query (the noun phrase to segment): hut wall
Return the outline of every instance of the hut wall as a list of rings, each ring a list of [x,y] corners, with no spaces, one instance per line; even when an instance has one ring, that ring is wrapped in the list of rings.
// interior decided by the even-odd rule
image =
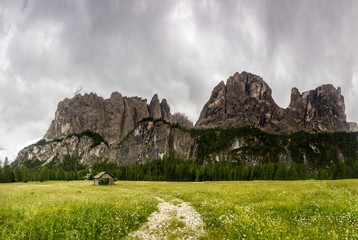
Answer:
[[[109,179],[109,185],[113,185],[114,184],[114,180],[111,176]]]

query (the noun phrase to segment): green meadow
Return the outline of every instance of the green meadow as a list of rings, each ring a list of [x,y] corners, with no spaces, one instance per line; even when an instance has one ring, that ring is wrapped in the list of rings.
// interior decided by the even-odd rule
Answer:
[[[118,181],[112,186],[94,186],[92,181],[78,181],[62,182],[58,181],[0,184],[0,239],[118,239],[125,238],[129,233],[134,231],[147,221],[149,215],[157,210],[158,198],[165,199],[179,199],[192,205],[200,214],[205,224],[206,236],[199,239],[358,239],[358,180],[340,180],[328,181],[307,180],[303,181],[249,181],[217,182],[150,182]]]

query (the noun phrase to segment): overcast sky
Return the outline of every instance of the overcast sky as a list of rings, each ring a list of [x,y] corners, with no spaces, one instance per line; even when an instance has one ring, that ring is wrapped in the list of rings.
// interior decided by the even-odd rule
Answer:
[[[66,97],[71,98],[76,92],[85,93],[94,92],[107,99],[114,90],[125,96],[138,96],[149,99],[155,94],[167,99],[173,113],[177,111],[184,112],[195,122],[213,87],[236,72],[248,71],[262,76],[272,89],[275,101],[282,107],[288,107],[291,87],[296,87],[302,92],[326,83],[341,87],[345,98],[347,119],[358,122],[358,111],[355,105],[358,101],[358,1],[351,0],[272,0],[252,1],[227,0],[217,1],[194,0],[188,1],[160,0],[95,1],[66,0],[0,0],[0,160],[8,156],[12,161],[21,148],[42,138],[54,118],[57,104]]]

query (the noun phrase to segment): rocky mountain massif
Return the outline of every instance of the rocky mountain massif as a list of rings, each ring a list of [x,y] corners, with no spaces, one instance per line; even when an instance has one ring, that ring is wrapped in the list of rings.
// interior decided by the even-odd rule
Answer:
[[[291,91],[291,101],[289,107],[285,109],[281,108],[276,104],[271,95],[272,91],[265,81],[260,76],[245,72],[240,73],[236,73],[226,81],[226,85],[222,80],[214,89],[209,100],[205,105],[195,126],[196,127],[211,128],[216,127],[220,128],[241,126],[248,125],[253,125],[272,133],[290,133],[303,130],[311,132],[315,132],[358,131],[357,124],[353,123],[348,123],[346,120],[344,100],[340,88],[336,89],[331,85],[323,85],[313,90],[301,93],[295,87]]]
[[[192,123],[182,114],[170,114],[170,108],[165,99],[160,102],[156,94],[148,105],[145,99],[134,97],[124,97],[116,91],[108,100],[93,94],[77,95],[73,98],[60,102],[53,121],[43,140],[20,151],[14,165],[27,164],[33,162],[43,165],[53,162],[62,162],[66,155],[78,159],[79,163],[90,165],[103,160],[118,165],[141,164],[173,154],[181,158],[190,158],[201,163],[219,161],[223,159],[249,165],[253,165],[267,161],[272,162],[283,162],[289,165],[294,161],[303,162],[310,168],[319,166],[322,157],[334,159],[328,164],[354,159],[358,150],[357,135],[343,132],[357,131],[357,124],[346,122],[344,101],[340,88],[336,89],[331,85],[325,85],[301,94],[295,87],[291,92],[291,104],[285,109],[279,107],[272,98],[269,86],[258,76],[245,72],[233,74],[226,83],[222,82],[214,89],[210,98],[204,107],[196,124],[192,130]],[[315,134],[300,132],[301,130],[319,133]],[[342,133],[325,133],[342,131]],[[348,145],[350,150],[346,150]]]
[[[165,98],[160,102],[156,93],[148,105],[147,100],[136,97],[123,97],[119,92],[114,92],[108,100],[93,94],[77,95],[71,99],[65,99],[59,103],[54,119],[44,137],[40,142],[29,146],[20,151],[14,163],[19,165],[27,161],[38,161],[44,164],[54,161],[62,162],[66,156],[78,158],[80,164],[90,165],[99,161],[106,160],[118,164],[144,163],[150,160],[162,157],[169,154],[172,150],[184,158],[189,157],[190,153],[189,149],[193,140],[188,133],[184,133],[177,129],[173,129],[169,123],[176,124],[188,129],[192,128],[193,124],[184,114],[178,113],[171,114],[169,106]],[[94,144],[94,134],[99,134],[106,142]],[[161,128],[156,126],[161,122],[166,123]],[[91,134],[84,134],[88,129]]]
[[[147,100],[136,97],[123,97],[119,92],[114,92],[109,99],[104,99],[93,93],[82,95],[77,95],[71,99],[66,98],[58,104],[57,110],[54,119],[44,137],[46,141],[62,138],[72,133],[80,133],[88,129],[101,135],[112,145],[117,144],[131,131],[140,120],[150,117],[154,119],[163,119],[169,122],[178,122],[189,129],[193,125],[186,116],[178,113],[171,115],[170,108],[165,98],[160,102],[156,93],[148,106]]]
[[[91,165],[97,162],[105,160],[118,165],[125,165],[138,163],[143,164],[154,159],[161,159],[165,156],[175,152],[176,156],[187,159],[194,156],[195,150],[195,140],[191,136],[189,132],[183,130],[175,125],[160,119],[156,120],[148,119],[137,124],[134,130],[129,133],[119,144],[108,145],[105,140],[98,142],[97,134],[87,130],[80,134],[72,134],[66,137],[49,141],[42,140],[37,143],[27,147],[20,151],[15,162],[17,166],[23,164],[27,161],[38,161],[39,164],[47,164],[53,161],[62,162],[68,156],[76,158],[80,164]]]

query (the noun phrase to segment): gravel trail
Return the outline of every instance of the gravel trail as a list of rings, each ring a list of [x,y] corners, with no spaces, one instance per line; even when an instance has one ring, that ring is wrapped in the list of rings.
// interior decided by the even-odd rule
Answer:
[[[129,234],[128,239],[197,239],[206,234],[204,227],[205,225],[202,219],[200,214],[188,203],[177,199],[170,202],[167,202],[157,197],[160,202],[158,205],[158,211],[151,214],[148,218],[148,222],[144,224],[141,228],[136,231]]]

